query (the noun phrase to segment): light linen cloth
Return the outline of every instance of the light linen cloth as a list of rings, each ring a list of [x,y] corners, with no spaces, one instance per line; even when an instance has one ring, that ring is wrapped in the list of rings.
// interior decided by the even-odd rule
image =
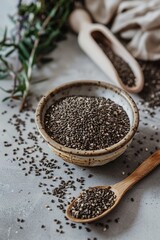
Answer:
[[[96,22],[107,24],[114,18],[111,30],[114,33],[119,33],[122,38],[129,40],[127,47],[128,49],[136,58],[144,60],[156,60],[160,59],[160,0],[141,0],[137,1],[131,0],[133,1],[113,0],[85,0],[86,7],[90,12]]]

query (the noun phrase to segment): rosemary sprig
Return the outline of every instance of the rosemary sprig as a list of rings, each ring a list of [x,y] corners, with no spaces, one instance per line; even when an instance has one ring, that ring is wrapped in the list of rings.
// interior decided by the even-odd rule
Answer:
[[[73,7],[73,0],[38,0],[29,4],[22,4],[22,1],[19,1],[18,7],[18,11],[16,15],[10,17],[15,26],[12,36],[9,39],[7,35],[7,29],[5,32],[3,38],[0,42],[0,79],[3,79],[10,75],[14,81],[13,88],[12,90],[6,90],[11,95],[3,100],[5,100],[9,98],[22,99],[20,106],[20,111],[22,111],[25,105],[28,94],[30,90],[30,86],[33,82],[32,76],[33,66],[39,63],[39,62],[50,61],[50,58],[46,59],[46,54],[50,53],[51,51],[55,49],[58,41],[65,39],[66,27],[67,19]],[[16,55],[18,60],[16,65],[10,62],[10,60],[12,55]]]

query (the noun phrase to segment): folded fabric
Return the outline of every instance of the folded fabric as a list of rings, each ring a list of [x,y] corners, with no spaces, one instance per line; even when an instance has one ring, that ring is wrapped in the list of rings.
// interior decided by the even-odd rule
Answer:
[[[112,19],[116,12],[119,5],[122,0],[85,0],[85,5],[87,9],[88,9],[92,16],[95,21],[104,24],[106,24]]]
[[[116,16],[114,19],[111,29],[113,33],[119,33],[122,38],[129,40],[127,47],[128,49],[136,58],[144,60],[156,60],[160,59],[160,0],[150,0],[128,1],[121,1],[117,0],[113,1],[107,0],[106,1],[86,0],[88,10],[90,11],[94,18],[98,22],[106,24],[110,22],[110,21],[116,12]],[[107,14],[110,12],[107,18],[104,12]],[[96,2],[96,4],[92,4],[92,2]],[[101,11],[103,11],[103,15],[101,15]],[[112,9],[112,11],[109,10]]]

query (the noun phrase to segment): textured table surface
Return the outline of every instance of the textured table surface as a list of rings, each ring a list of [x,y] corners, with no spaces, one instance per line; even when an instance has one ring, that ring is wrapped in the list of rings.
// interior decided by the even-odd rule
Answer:
[[[81,79],[91,79],[109,81],[105,75],[97,68],[79,48],[77,44],[75,36],[69,36],[67,41],[61,42],[58,48],[53,54],[55,61],[34,73],[38,76],[46,76],[50,78],[47,83],[43,83],[33,86],[32,91],[33,95],[30,100],[32,104],[31,108],[25,112],[19,114],[18,109],[19,102],[0,102],[0,152],[1,156],[0,167],[0,240],[46,240],[57,239],[64,240],[73,239],[82,240],[97,239],[101,240],[105,239],[132,240],[138,239],[145,240],[160,240],[160,234],[159,220],[160,216],[160,169],[159,167],[127,193],[117,208],[99,222],[85,225],[81,224],[73,224],[65,218],[64,210],[65,206],[72,197],[75,196],[84,188],[95,185],[100,185],[113,184],[125,178],[129,172],[130,173],[147,157],[159,147],[160,131],[160,109],[155,110],[155,115],[149,114],[153,111],[141,103],[141,99],[138,96],[132,95],[140,110],[140,123],[138,131],[131,145],[125,153],[119,158],[113,162],[101,167],[84,168],[65,163],[54,155],[40,136],[38,135],[34,120],[34,111],[37,105],[37,97],[54,87],[66,82]],[[7,13],[14,12],[14,1],[7,0],[3,2],[0,9],[1,23],[1,30],[7,23]],[[1,86],[5,88],[10,88],[12,83],[10,80],[0,81]],[[7,96],[3,91],[0,91],[0,100]]]

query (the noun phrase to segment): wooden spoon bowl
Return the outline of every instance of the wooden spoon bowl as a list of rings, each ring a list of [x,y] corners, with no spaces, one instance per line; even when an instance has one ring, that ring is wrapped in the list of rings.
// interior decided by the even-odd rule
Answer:
[[[107,27],[101,24],[93,23],[91,18],[87,12],[83,9],[75,9],[71,14],[69,20],[70,25],[73,30],[78,34],[78,42],[80,47],[97,65],[117,86],[131,93],[136,93],[140,92],[143,88],[144,84],[144,77],[141,68],[136,60],[112,33]],[[135,85],[131,86],[124,84],[117,71],[113,64],[104,52],[97,43],[95,39],[99,38],[103,43],[104,47],[109,44],[110,47],[117,56],[121,57],[122,60],[128,64],[132,72],[135,77]]]
[[[106,211],[105,211],[101,214],[93,218],[85,219],[79,219],[72,216],[71,211],[71,210],[77,199],[77,198],[74,199],[71,204],[67,207],[66,214],[67,218],[72,221],[75,222],[85,223],[90,222],[96,221],[100,219],[101,218],[102,218],[111,211],[112,211],[113,207],[114,209],[115,207],[119,202],[121,198],[119,194],[119,191],[111,186],[96,186],[93,188],[103,189],[108,188],[106,189],[110,188],[110,190],[114,192],[116,196],[115,202],[113,206]],[[78,198],[83,194],[81,193]]]
[[[76,202],[77,200],[77,198],[75,198],[67,208],[66,213],[67,218],[72,221],[74,222],[78,222],[83,223],[96,221],[103,217],[113,210],[117,205],[120,201],[123,196],[133,185],[139,181],[150,172],[160,164],[160,150],[159,150],[156,152],[143,162],[132,174],[122,181],[112,186],[96,186],[95,188],[103,189],[106,188],[110,187],[110,190],[115,193],[116,197],[114,204],[108,209],[103,211],[101,214],[96,216],[96,217],[84,219],[76,218],[72,216],[72,208]],[[78,198],[80,198],[82,193],[81,193]]]

